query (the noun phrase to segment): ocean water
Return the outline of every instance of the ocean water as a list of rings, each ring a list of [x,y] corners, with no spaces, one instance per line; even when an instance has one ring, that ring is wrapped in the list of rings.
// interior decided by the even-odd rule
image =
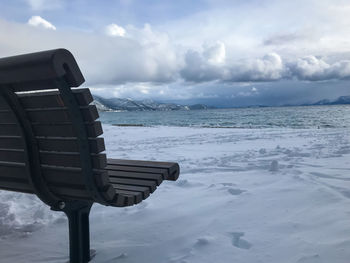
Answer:
[[[197,110],[189,111],[157,111],[135,112],[101,112],[100,117],[101,123],[123,126],[163,126],[198,127],[221,128],[296,128],[300,129],[317,128],[350,128],[350,105],[336,105],[332,106],[306,106],[284,107],[246,108]]]

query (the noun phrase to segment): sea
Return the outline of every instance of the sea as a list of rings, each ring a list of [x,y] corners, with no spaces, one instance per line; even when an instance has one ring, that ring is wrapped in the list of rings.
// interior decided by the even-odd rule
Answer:
[[[350,105],[333,105],[331,106],[304,106],[282,107],[266,107],[244,108],[222,109],[190,110],[192,111],[181,110],[177,111],[144,111],[122,112],[100,112],[100,121],[105,124],[120,126],[151,127],[156,126],[198,127],[209,128],[246,128],[251,129],[278,128],[310,129],[317,128],[321,129],[326,128],[330,129],[335,128],[350,128]]]

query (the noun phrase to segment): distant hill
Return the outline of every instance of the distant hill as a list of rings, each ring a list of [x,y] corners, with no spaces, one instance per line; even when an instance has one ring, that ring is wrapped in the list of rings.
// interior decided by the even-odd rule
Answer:
[[[214,108],[203,104],[187,105],[189,106],[170,103],[159,103],[152,100],[143,100],[139,101],[130,99],[115,98],[111,98],[107,99],[95,95],[93,104],[96,105],[97,109],[101,111],[163,111],[186,110],[197,110]]]
[[[324,99],[318,101],[314,103],[293,104],[287,104],[283,105],[283,107],[286,106],[315,106],[332,105],[343,105],[350,104],[350,96],[341,96],[334,100]]]
[[[342,96],[337,99],[333,101],[325,99],[323,100],[321,100],[311,105],[337,105],[346,104],[350,104],[350,96]]]
[[[184,105],[177,104],[173,103],[161,103],[151,100],[136,100],[121,98],[103,98],[99,96],[94,95],[94,103],[99,111],[166,111],[189,110],[196,110],[211,109],[215,108],[204,104]],[[324,99],[313,103],[294,105],[296,104],[287,105],[283,106],[305,106],[328,105],[335,105],[350,104],[350,96],[341,96],[335,100]],[[257,106],[249,106],[252,107],[269,107],[266,105],[259,105]]]

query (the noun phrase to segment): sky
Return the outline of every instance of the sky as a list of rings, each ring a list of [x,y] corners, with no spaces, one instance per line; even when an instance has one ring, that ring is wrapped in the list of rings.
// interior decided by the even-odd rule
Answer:
[[[84,86],[91,88],[93,93],[100,96],[139,99],[151,99],[162,102],[175,102],[185,104],[202,103],[219,107],[230,107],[256,105],[277,105],[311,103],[323,99],[334,99],[343,95],[349,95],[350,71],[350,1],[338,0],[233,0],[229,1],[221,0],[174,1],[168,0],[94,0],[1,0],[0,5],[0,57],[64,47],[73,53],[86,79]]]

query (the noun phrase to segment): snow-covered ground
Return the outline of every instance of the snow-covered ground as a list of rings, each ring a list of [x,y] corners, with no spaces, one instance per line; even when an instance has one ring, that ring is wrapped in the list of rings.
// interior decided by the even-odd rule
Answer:
[[[281,129],[214,129],[167,127],[148,128],[144,127],[122,127],[104,126],[108,157],[172,161],[177,161],[181,167],[181,174],[178,182],[164,182],[153,195],[138,206],[118,209],[94,205],[91,215],[91,246],[98,251],[92,262],[157,262],[183,263],[187,262],[248,263],[262,262],[267,263],[326,263],[349,262],[350,254],[350,140],[349,130],[337,129],[303,130]],[[0,262],[68,262],[68,233],[67,222],[62,214],[50,211],[32,196],[0,191]]]

